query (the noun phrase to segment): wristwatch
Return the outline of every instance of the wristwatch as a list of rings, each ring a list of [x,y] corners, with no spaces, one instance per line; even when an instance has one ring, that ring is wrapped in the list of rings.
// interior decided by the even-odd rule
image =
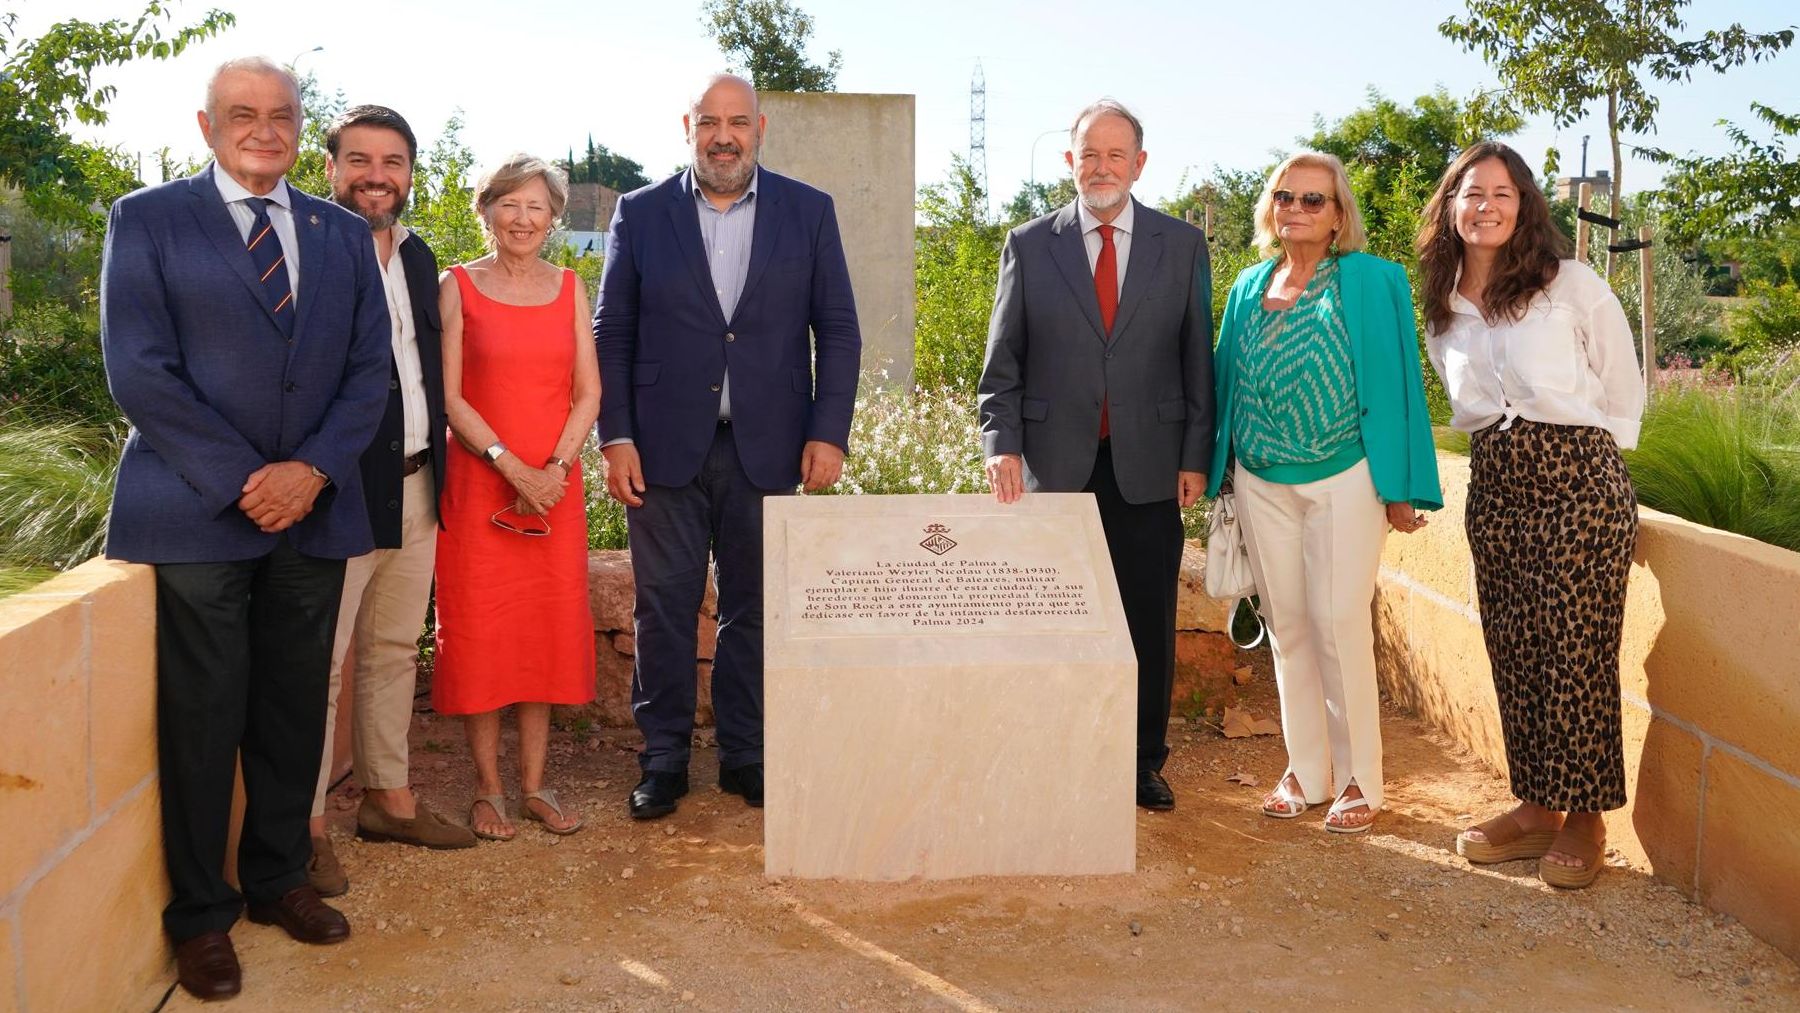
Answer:
[[[311,476],[321,479],[325,486],[331,485],[331,477],[324,472],[315,465],[308,465]]]
[[[566,473],[570,471],[570,463],[562,458],[557,456],[551,456],[545,463],[545,467],[555,465],[563,469]]]
[[[495,463],[503,455],[509,451],[503,442],[496,441],[482,452],[484,458],[490,463]]]

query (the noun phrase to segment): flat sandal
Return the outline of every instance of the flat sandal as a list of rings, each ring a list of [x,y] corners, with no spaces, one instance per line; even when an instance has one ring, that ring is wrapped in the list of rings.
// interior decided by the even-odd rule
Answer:
[[[522,804],[522,811],[526,818],[540,823],[546,831],[561,836],[573,835],[585,826],[585,819],[578,817],[573,825],[559,829],[530,808],[528,804]],[[552,789],[541,789],[536,791],[526,792],[524,796],[525,803],[535,799],[543,802],[561,818],[568,818]]]
[[[481,803],[488,803],[501,821],[508,821],[505,796],[501,793],[493,795],[475,795],[471,803],[469,814],[469,828],[478,838],[497,841],[511,841],[517,834],[516,828],[510,835],[479,830],[474,808]]]

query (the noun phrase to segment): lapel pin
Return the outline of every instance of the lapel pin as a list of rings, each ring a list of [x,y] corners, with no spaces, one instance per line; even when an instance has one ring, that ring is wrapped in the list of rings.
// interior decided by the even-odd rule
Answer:
[[[316,214],[311,214],[309,217],[309,224],[316,227],[320,224],[320,217]]]

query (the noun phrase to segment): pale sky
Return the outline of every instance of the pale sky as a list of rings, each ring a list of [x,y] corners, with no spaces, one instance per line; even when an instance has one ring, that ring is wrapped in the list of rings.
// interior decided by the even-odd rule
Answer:
[[[1072,113],[1096,97],[1109,94],[1131,106],[1145,123],[1148,164],[1135,192],[1150,202],[1175,194],[1184,172],[1203,176],[1211,167],[1260,168],[1310,130],[1315,114],[1334,120],[1361,105],[1370,86],[1405,102],[1441,84],[1458,97],[1498,84],[1483,62],[1437,34],[1436,24],[1464,8],[1451,0],[1260,4],[1187,2],[1004,2],[799,0],[814,18],[813,57],[842,50],[841,92],[911,93],[917,97],[916,178],[919,185],[943,179],[951,154],[968,151],[971,75],[978,60],[985,72],[988,174],[997,205],[1030,176],[1056,178]],[[238,26],[170,62],[139,62],[99,78],[120,87],[109,124],[79,134],[144,154],[146,168],[162,145],[186,155],[204,150],[193,116],[212,65],[226,58],[259,53],[315,74],[326,91],[341,89],[350,103],[377,102],[400,110],[428,145],[455,108],[465,115],[464,139],[483,162],[519,149],[554,158],[592,137],[661,176],[687,159],[679,120],[693,86],[725,61],[700,25],[698,0],[622,3],[615,0],[394,0],[218,1],[238,15]],[[1725,152],[1719,118],[1749,123],[1752,99],[1800,112],[1800,51],[1789,50],[1771,61],[1652,90],[1663,99],[1658,133],[1646,141],[1680,151]],[[1535,167],[1549,145],[1561,147],[1564,174],[1578,170],[1582,134],[1591,134],[1589,171],[1608,166],[1602,106],[1586,122],[1557,131],[1541,120],[1511,140]],[[1687,10],[1691,33],[1737,21],[1762,32],[1800,21],[1800,6],[1784,0],[1702,0]],[[35,36],[55,17],[109,18],[135,15],[141,0],[36,0],[21,10],[19,36]],[[1635,191],[1660,173],[1650,162],[1627,161],[1626,189]],[[206,3],[176,0],[176,20],[198,20]]]

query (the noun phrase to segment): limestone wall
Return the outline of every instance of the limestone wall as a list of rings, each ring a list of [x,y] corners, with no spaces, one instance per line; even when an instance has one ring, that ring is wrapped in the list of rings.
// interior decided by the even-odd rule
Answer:
[[[0,1007],[28,1011],[152,1009],[172,977],[159,915],[169,896],[161,849],[155,739],[154,588],[151,568],[95,559],[24,594],[0,600],[0,825],[6,838],[0,845]]]
[[[1790,955],[1800,958],[1800,554],[1644,509],[1629,587],[1621,661],[1629,806],[1608,817],[1609,845],[1709,907],[1726,912]],[[1421,534],[1389,538],[1376,605],[1379,659],[1384,688],[1502,771],[1506,763],[1462,521],[1469,476],[1466,457],[1439,455],[1446,507]]]
[[[833,197],[855,295],[862,338],[864,369],[887,370],[889,383],[910,387],[913,359],[915,311],[914,249],[915,187],[914,122],[915,100],[913,95],[762,92],[759,100],[768,124],[761,160],[768,167],[824,191]]]

